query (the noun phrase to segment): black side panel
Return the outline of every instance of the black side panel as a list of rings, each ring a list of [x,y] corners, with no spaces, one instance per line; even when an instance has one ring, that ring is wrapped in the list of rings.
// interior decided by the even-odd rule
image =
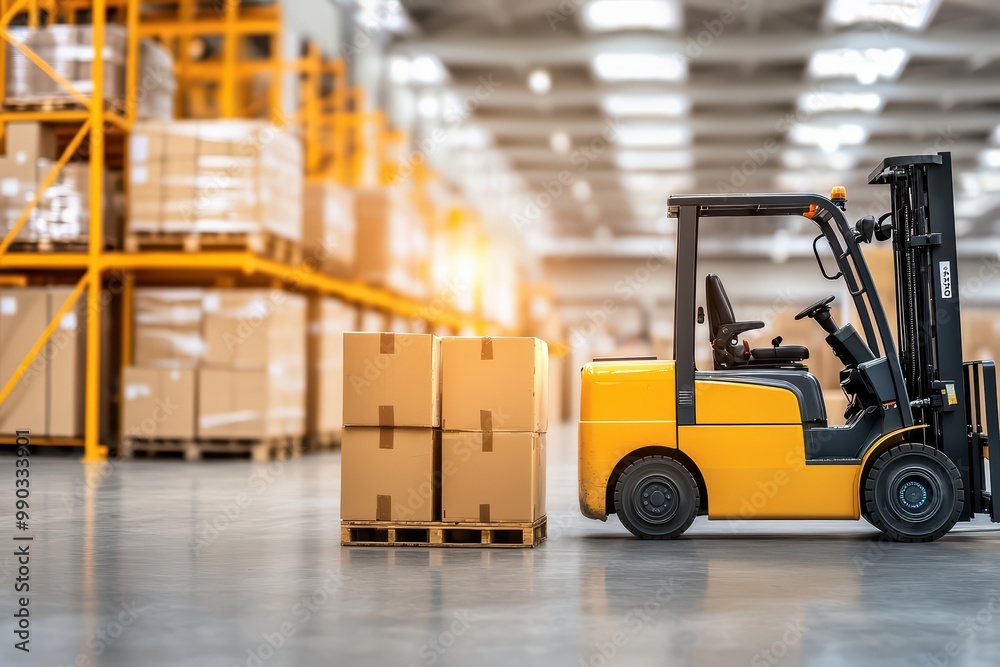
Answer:
[[[867,411],[859,413],[848,425],[809,429],[805,430],[806,459],[809,464],[828,463],[842,463],[846,460],[859,460],[874,441],[884,434],[880,410],[870,407]]]
[[[678,425],[695,425],[695,394],[694,390],[695,368],[695,320],[698,220],[697,206],[683,206],[679,209],[676,259],[674,356],[676,361],[676,413]]]

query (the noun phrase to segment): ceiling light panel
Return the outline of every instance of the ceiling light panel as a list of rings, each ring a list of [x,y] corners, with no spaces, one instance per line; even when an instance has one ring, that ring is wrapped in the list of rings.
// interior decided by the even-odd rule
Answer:
[[[681,146],[689,144],[691,139],[691,131],[685,126],[654,126],[626,126],[616,129],[614,140],[618,145],[629,148],[639,148],[648,147],[653,148]]]
[[[826,19],[831,25],[846,26],[869,23],[897,25],[912,30],[922,30],[926,28],[940,4],[940,0],[830,0],[827,4]]]
[[[831,153],[836,151],[842,146],[860,145],[867,140],[867,131],[862,127],[856,124],[822,125],[816,125],[804,123],[799,123],[791,128],[789,135],[792,141],[797,144],[817,146],[826,152]]]
[[[685,115],[689,108],[689,102],[686,96],[679,94],[651,94],[647,95],[609,94],[604,97],[602,101],[603,110],[607,115],[615,117],[640,116],[664,116],[675,117]]]
[[[683,55],[679,53],[658,54],[648,53],[600,53],[593,58],[592,65],[595,76],[604,81],[665,81],[678,82],[687,78],[687,63]]]
[[[883,102],[881,96],[875,93],[836,93],[816,91],[801,94],[798,99],[798,105],[800,109],[809,113],[816,113],[850,111],[875,112],[881,109]]]
[[[648,30],[675,31],[680,29],[682,22],[682,13],[680,4],[675,0],[593,0],[583,6],[581,15],[584,27],[591,32],[600,32],[622,30]]]
[[[693,158],[690,151],[647,151],[621,150],[616,153],[615,158],[616,163],[620,169],[629,170],[672,170],[689,169],[693,164]]]
[[[833,49],[816,51],[812,55],[808,66],[810,75],[817,79],[840,78],[855,78],[859,83],[870,85],[880,79],[890,81],[897,79],[908,58],[907,52],[900,48],[881,49],[870,48],[861,50],[857,49]]]

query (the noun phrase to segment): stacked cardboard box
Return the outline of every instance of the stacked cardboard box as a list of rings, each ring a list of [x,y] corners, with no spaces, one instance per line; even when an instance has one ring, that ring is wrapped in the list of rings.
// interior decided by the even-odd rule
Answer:
[[[137,232],[181,234],[204,233],[269,233],[299,242],[302,236],[302,209],[303,173],[301,144],[293,134],[264,121],[230,119],[213,121],[144,122],[135,125],[130,137],[129,210],[130,229]]]
[[[371,284],[388,287],[404,295],[416,298],[425,298],[429,294],[428,277],[422,272],[430,253],[430,241],[422,220],[402,193],[395,189],[381,188],[370,188],[357,191],[355,196],[356,236],[355,273],[357,278]]]
[[[427,334],[347,333],[344,337],[344,430],[342,446],[342,482],[341,515],[344,521],[395,521],[428,522],[440,520],[441,435],[440,426],[441,385],[440,378],[441,338]]]
[[[353,306],[331,299],[315,298],[309,301],[309,330],[307,350],[307,357],[310,361],[307,372],[307,432],[316,441],[327,441],[338,442],[342,439],[344,394],[343,389],[344,367],[344,334],[357,329],[357,309]]]
[[[355,232],[354,203],[351,191],[326,181],[306,183],[304,202],[304,216],[302,236],[304,258],[312,261],[318,270],[324,273],[340,277],[347,277],[353,274],[355,253]]]
[[[11,30],[13,38],[32,50],[63,78],[69,81],[76,89],[88,97],[94,91],[91,71],[94,58],[93,39],[93,25],[82,24],[76,25],[58,24],[36,29],[16,28]],[[74,101],[72,95],[54,79],[31,61],[12,43],[8,43],[6,67],[6,100],[7,104],[26,105],[49,104]],[[127,33],[123,25],[107,24],[104,35],[105,44],[102,54],[104,66],[104,84],[103,97],[106,103],[118,103],[123,98]]]
[[[18,429],[28,429],[32,435],[56,437],[80,437],[83,432],[83,392],[86,335],[85,331],[86,297],[85,293],[61,320],[55,333],[0,408],[0,432],[9,434]],[[73,291],[72,287],[26,287],[0,289],[0,387],[4,386],[13,375],[26,355]]]
[[[442,520],[448,522],[532,522],[545,516],[545,435],[548,423],[548,352],[546,343],[536,338],[456,338],[444,338],[442,345],[443,382],[442,405]]]
[[[244,289],[149,289],[136,289],[134,365],[125,369],[122,433],[140,438],[259,439],[305,435],[305,382],[306,306],[304,298],[278,290]]]
[[[55,166],[57,155],[55,134],[50,126],[35,122],[9,123],[6,155],[0,158],[0,228],[5,233],[13,228],[29,201],[33,199],[41,183]],[[74,161],[67,164],[61,169],[52,185],[43,192],[17,237],[18,241],[87,241],[90,227],[90,211],[89,166],[87,162]],[[121,200],[123,183],[120,172],[105,171],[103,175],[104,203],[104,236],[106,246],[117,245],[121,228]]]

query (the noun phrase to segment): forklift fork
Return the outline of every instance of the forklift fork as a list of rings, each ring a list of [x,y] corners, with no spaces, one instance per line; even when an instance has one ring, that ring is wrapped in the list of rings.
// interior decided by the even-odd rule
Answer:
[[[992,493],[996,493],[1000,482],[1000,426],[998,426],[998,404],[996,367],[993,361],[972,361],[963,363],[965,374],[965,387],[967,400],[966,417],[969,433],[969,443],[972,454],[970,458],[973,466],[972,473],[983,491],[981,497],[973,500],[979,505],[976,511],[988,511],[993,523],[1000,522],[1000,503],[993,503]],[[987,473],[989,481],[989,492],[987,488]]]

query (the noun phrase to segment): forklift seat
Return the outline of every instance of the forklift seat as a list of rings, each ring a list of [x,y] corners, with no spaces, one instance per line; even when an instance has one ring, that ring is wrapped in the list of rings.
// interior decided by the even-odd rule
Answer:
[[[737,323],[731,303],[720,278],[714,274],[707,274],[706,279],[706,299],[709,322],[709,338],[713,346],[716,368],[728,368],[774,366],[784,366],[793,365],[809,358],[809,350],[805,346],[795,345],[754,348],[750,350],[749,358],[735,358],[723,351],[714,348],[721,326]]]

